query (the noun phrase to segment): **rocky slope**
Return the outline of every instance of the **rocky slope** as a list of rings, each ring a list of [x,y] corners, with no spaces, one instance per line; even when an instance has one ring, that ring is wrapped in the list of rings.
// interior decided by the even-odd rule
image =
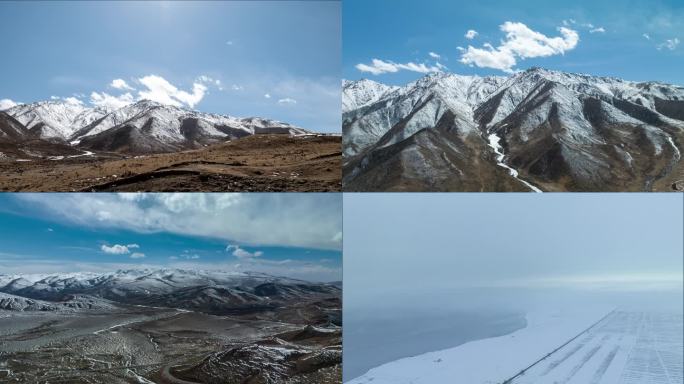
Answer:
[[[684,88],[655,82],[638,83],[618,79],[566,73],[534,68],[506,77],[463,76],[449,73],[432,74],[402,87],[389,87],[367,80],[343,83],[343,120],[344,190],[448,190],[477,191],[542,190],[546,191],[661,190],[669,189],[684,177],[681,155],[684,144]]]
[[[24,139],[28,134],[27,130],[21,123],[11,116],[4,112],[0,111],[0,142],[15,142]]]
[[[50,311],[69,312],[73,311],[94,309],[99,310],[112,310],[116,308],[116,305],[109,301],[101,298],[84,295],[66,296],[64,300],[60,301],[51,301],[37,300],[9,294],[4,293],[0,293],[0,310],[23,311]]]
[[[249,344],[236,345],[226,350],[209,355],[196,365],[174,373],[175,377],[195,382],[212,383],[284,383],[292,384],[325,383],[341,382],[342,346],[342,335],[341,328],[320,328],[308,325],[303,329],[281,334]]]

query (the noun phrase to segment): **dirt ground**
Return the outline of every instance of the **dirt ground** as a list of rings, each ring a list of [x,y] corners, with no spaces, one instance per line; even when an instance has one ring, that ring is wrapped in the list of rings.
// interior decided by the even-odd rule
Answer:
[[[248,137],[196,150],[174,153],[139,156],[127,156],[111,153],[97,153],[93,155],[56,160],[44,159],[33,159],[29,161],[0,161],[0,191],[32,191],[39,192],[62,191],[141,191],[145,192],[176,191],[336,191],[341,191],[341,138],[330,136],[253,135]]]

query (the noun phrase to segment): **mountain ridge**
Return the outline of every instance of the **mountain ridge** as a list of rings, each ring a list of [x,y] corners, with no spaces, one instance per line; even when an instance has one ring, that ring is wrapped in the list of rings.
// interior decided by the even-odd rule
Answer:
[[[286,123],[275,120],[256,117],[240,118],[231,116],[208,113],[163,104],[148,100],[141,100],[117,109],[108,109],[101,107],[89,108],[71,101],[59,100],[51,100],[18,105],[2,111],[25,127],[15,140],[39,139],[59,143],[89,150],[138,153],[143,152],[171,152],[180,150],[197,148],[207,145],[255,134],[266,133],[287,134],[294,135],[311,133],[305,129]]]
[[[684,87],[656,82],[635,82],[614,78],[552,71],[536,67],[508,76],[464,76],[446,72],[427,75],[402,87],[389,88],[378,97],[353,100],[358,95],[364,96],[384,88],[369,80],[343,81],[343,99],[352,100],[344,105],[356,107],[343,110],[344,189],[352,191],[377,190],[491,190],[518,190],[510,180],[499,183],[490,182],[501,175],[494,167],[511,168],[504,177],[545,190],[653,190],[655,183],[660,191],[684,176],[680,161],[684,132]],[[436,135],[452,132],[451,137],[398,145],[425,129],[438,128]],[[500,163],[495,149],[488,143],[491,134],[498,136],[504,157]],[[461,160],[444,160],[450,150],[460,154]],[[435,143],[450,147],[449,151],[435,149]],[[362,87],[372,88],[366,93]]]
[[[7,309],[18,308],[40,310],[56,310],[67,306],[76,307],[67,303],[75,298],[92,297],[120,304],[168,307],[218,314],[245,312],[278,307],[283,303],[300,300],[318,300],[339,294],[340,288],[333,283],[320,283],[270,275],[265,273],[197,270],[167,268],[153,269],[148,268],[121,270],[102,273],[86,272],[47,274],[0,274],[0,296]]]

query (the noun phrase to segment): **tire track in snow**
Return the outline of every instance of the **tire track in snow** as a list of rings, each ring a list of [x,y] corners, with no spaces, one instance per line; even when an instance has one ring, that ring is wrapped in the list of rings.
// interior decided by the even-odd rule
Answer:
[[[601,345],[598,345],[590,350],[590,351],[586,353],[582,360],[578,364],[574,366],[570,373],[561,383],[568,383],[579,371],[588,361],[592,359],[595,354],[601,349]]]
[[[611,351],[606,357],[597,370],[594,375],[590,384],[599,384],[603,376],[608,369],[610,365],[615,357],[619,349],[619,346],[615,346]]]
[[[566,346],[577,339],[581,336],[587,334],[594,328],[615,313],[615,310],[613,310],[584,330],[549,353],[525,368],[515,375],[506,380],[503,381],[502,384],[510,384],[514,383],[514,380],[523,375],[528,371],[546,359]]]
[[[542,376],[545,376],[558,366],[564,362],[582,348],[586,345],[586,343],[592,340],[594,336],[590,336],[581,341],[583,342],[576,346],[571,350],[566,353],[563,357],[550,363],[549,367],[543,372]]]

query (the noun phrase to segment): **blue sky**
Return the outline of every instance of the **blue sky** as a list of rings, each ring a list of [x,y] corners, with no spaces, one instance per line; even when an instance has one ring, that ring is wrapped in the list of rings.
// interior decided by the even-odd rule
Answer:
[[[0,12],[3,16],[0,31],[3,38],[3,70],[0,76],[0,98],[25,103],[57,97],[76,97],[86,104],[93,100],[108,100],[112,103],[139,97],[139,92],[149,92],[148,85],[153,87],[158,98],[172,92],[168,85],[193,97],[171,98],[177,103],[203,111],[240,116],[257,116],[278,119],[318,131],[339,131],[341,52],[340,2],[194,2],[152,1],[145,2],[0,2]],[[117,99],[101,97],[104,93]],[[113,83],[118,78],[126,83]]]
[[[684,85],[684,43],[684,2],[677,0],[576,1],[566,2],[533,0],[527,1],[505,1],[486,0],[467,2],[444,0],[421,2],[406,0],[345,0],[343,10],[343,76],[348,79],[368,78],[390,84],[403,84],[424,75],[426,71],[441,69],[461,74],[498,75],[535,66],[558,70],[616,77],[637,81],[652,80]],[[356,67],[360,64],[384,69],[382,74],[361,71]],[[373,58],[383,62],[373,66]]]
[[[79,270],[92,271],[108,271],[121,268],[166,267],[256,271],[320,281],[341,280],[342,257],[341,252],[342,203],[340,194],[292,194],[0,194],[0,273],[48,273]]]

